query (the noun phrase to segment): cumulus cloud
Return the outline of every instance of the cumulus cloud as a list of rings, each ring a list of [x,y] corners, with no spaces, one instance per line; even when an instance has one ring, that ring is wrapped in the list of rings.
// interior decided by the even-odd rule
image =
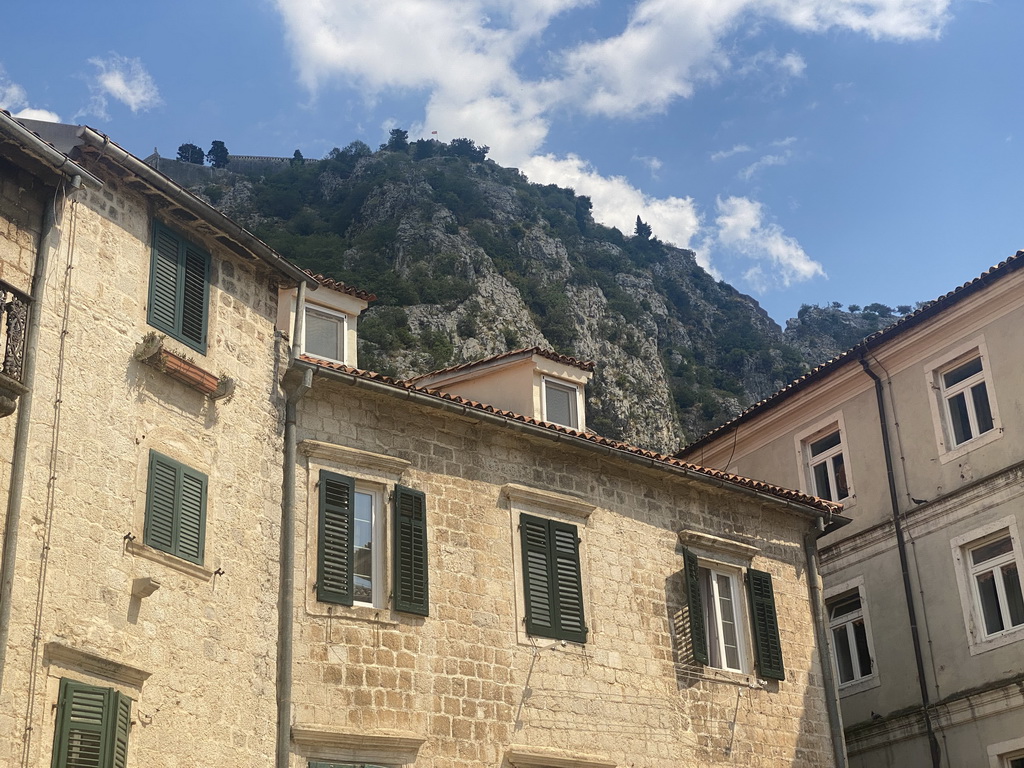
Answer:
[[[756,290],[762,292],[773,287],[785,287],[817,277],[826,277],[823,266],[809,257],[796,239],[786,234],[777,223],[766,221],[762,204],[744,197],[731,197],[716,200],[717,216],[714,223],[716,228],[711,246],[755,261],[744,273],[745,280]]]
[[[134,113],[147,110],[161,104],[161,98],[155,82],[138,58],[129,58],[112,52],[107,58],[92,58],[88,60],[96,69],[95,79],[90,83],[92,98],[89,106],[79,114],[94,114],[104,119],[109,119],[108,108],[109,100],[113,99],[125,105]]]
[[[27,93],[22,86],[10,80],[2,66],[0,66],[0,109],[6,110],[15,117],[51,122],[60,122],[60,118],[57,113],[47,110],[30,106]]]
[[[531,181],[573,188],[577,193],[589,196],[593,204],[593,217],[607,225],[616,227],[627,234],[632,234],[637,214],[650,225],[658,238],[684,248],[688,247],[700,228],[700,218],[694,201],[689,197],[656,198],[646,194],[621,176],[603,176],[589,163],[575,154],[561,159],[549,154],[532,157],[522,168]]]
[[[743,60],[733,42],[765,21],[809,34],[846,29],[877,39],[908,40],[936,38],[947,21],[951,0],[635,0],[623,26],[606,37],[591,34],[538,58],[536,47],[550,44],[549,30],[557,16],[568,15],[597,0],[345,0],[273,0],[282,18],[298,77],[315,100],[336,82],[360,87],[369,103],[383,95],[422,96],[426,106],[421,125],[437,131],[439,138],[469,137],[491,148],[490,156],[500,163],[523,168],[534,180],[569,185],[592,198],[597,218],[630,232],[638,212],[661,239],[685,246],[699,229],[700,218],[690,197],[650,198],[621,177],[608,178],[577,156],[557,158],[543,153],[552,120],[567,112],[626,119],[666,110],[675,101],[690,97],[698,87],[747,72],[758,72],[775,83],[804,75],[807,63],[796,50],[781,54],[770,50]],[[787,280],[797,279],[810,261],[795,242],[767,223],[759,231],[768,255],[787,266]],[[789,160],[785,152],[770,152],[743,171],[752,176],[762,168]],[[751,149],[743,144],[711,156],[716,161]],[[578,29],[593,29],[584,21]]]

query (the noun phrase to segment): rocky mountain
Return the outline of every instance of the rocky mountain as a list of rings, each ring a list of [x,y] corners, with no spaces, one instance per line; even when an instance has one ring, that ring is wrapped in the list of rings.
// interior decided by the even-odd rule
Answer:
[[[838,318],[830,337],[811,332],[820,312],[792,321],[786,336],[752,298],[713,278],[697,265],[693,252],[662,244],[640,219],[632,236],[594,222],[590,200],[567,189],[530,183],[519,171],[494,164],[471,140],[458,139],[448,144],[431,141],[389,143],[376,152],[358,141],[316,163],[297,162],[242,174],[221,171],[192,188],[302,266],[377,294],[378,298],[360,321],[360,365],[401,378],[525,346],[542,345],[598,364],[588,394],[588,425],[601,434],[669,453],[842,349],[862,330]],[[160,170],[174,175],[173,162],[163,161]]]

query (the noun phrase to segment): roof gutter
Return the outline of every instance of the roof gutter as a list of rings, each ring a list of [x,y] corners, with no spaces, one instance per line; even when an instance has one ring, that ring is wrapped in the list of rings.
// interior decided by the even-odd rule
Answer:
[[[479,409],[414,390],[407,389],[303,361],[295,361],[295,365],[363,389],[453,413],[471,420],[486,422],[532,436],[556,442],[566,442],[578,448],[623,460],[644,467],[680,476],[693,481],[741,493],[816,521],[820,519],[827,526],[840,516],[830,511],[817,509],[809,505],[776,496],[751,488],[645,456],[635,454],[589,440]]]
[[[314,289],[320,286],[319,282],[283,257],[262,241],[216,209],[201,200],[116,144],[105,135],[87,126],[81,126],[77,134],[86,144],[99,150],[101,155],[108,156],[198,218],[217,228],[276,269],[297,282],[303,282]]]
[[[103,186],[103,182],[63,153],[58,150],[24,126],[6,112],[0,110],[0,124],[9,132],[15,136],[28,152],[41,160],[57,172],[68,177],[71,181],[73,187],[77,188],[84,185],[97,190]]]

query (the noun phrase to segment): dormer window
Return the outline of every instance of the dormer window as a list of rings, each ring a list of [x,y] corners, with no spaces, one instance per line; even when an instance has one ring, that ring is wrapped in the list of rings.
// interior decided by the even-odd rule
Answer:
[[[544,421],[565,426],[579,430],[578,405],[577,401],[579,393],[578,387],[564,382],[545,377],[543,381],[544,391]]]
[[[303,341],[303,353],[341,363],[345,362],[346,315],[326,308],[307,304],[305,310]]]

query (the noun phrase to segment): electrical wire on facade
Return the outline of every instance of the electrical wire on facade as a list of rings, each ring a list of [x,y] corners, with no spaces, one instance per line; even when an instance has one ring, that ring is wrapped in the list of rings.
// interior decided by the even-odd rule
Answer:
[[[54,516],[57,502],[58,462],[58,452],[61,436],[64,370],[66,359],[66,346],[68,337],[77,226],[77,201],[70,201],[68,223],[67,257],[61,293],[58,305],[61,315],[61,328],[59,339],[53,398],[53,415],[46,486],[46,495],[43,511],[42,540],[39,557],[39,570],[30,653],[29,677],[23,742],[22,763],[23,768],[31,767],[32,726],[39,674],[42,665],[39,660],[46,589],[46,581]],[[64,207],[54,204],[55,220],[58,211]],[[54,272],[57,268],[58,260],[54,259]],[[42,307],[37,307],[37,311],[41,316]],[[63,223],[63,216],[59,224],[55,221],[55,227]],[[63,184],[58,191],[63,194]],[[43,322],[40,315],[36,322]]]

